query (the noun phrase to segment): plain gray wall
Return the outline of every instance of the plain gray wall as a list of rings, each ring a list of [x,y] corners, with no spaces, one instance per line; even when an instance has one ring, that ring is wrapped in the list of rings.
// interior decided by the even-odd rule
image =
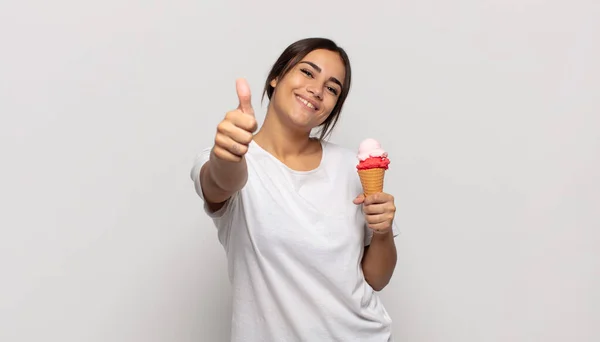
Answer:
[[[377,1],[361,2],[308,0],[300,2],[262,1],[5,1],[0,2],[0,157],[1,161],[0,194],[0,341],[122,342],[227,341],[229,325],[230,300],[224,255],[211,222],[203,213],[189,176],[195,154],[212,143],[216,126],[227,111],[236,107],[235,78],[248,78],[260,123],[265,113],[259,94],[269,68],[288,43],[309,36],[330,36],[348,50],[354,70],[354,85],[333,140],[354,149],[363,138],[376,137],[390,153],[392,162],[385,189],[397,197],[397,220],[403,232],[397,239],[399,261],[393,282],[381,293],[393,321],[397,342],[591,342],[600,340],[600,176],[600,4],[596,1]]]

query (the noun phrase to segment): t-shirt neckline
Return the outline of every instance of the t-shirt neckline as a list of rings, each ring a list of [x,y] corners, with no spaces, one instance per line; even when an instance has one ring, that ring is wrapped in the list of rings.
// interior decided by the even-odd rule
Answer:
[[[326,148],[326,143],[321,140],[319,141],[321,145],[322,151],[321,159],[318,166],[311,170],[303,171],[295,170],[291,168],[284,163],[269,152],[263,148],[257,143],[253,139],[250,144],[258,149],[261,153],[265,154],[279,165],[284,168],[288,171],[295,174],[302,175],[306,175],[314,173],[319,171],[323,166],[326,154],[327,149]]]

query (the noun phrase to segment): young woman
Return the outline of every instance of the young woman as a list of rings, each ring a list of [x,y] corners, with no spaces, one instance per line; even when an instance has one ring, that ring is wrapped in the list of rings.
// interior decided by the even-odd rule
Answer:
[[[232,341],[391,341],[391,321],[376,292],[384,288],[389,282],[396,264],[396,250],[394,239],[398,232],[393,222],[395,213],[394,198],[385,192],[364,198],[356,167],[356,152],[324,140],[337,121],[350,88],[351,70],[347,53],[330,39],[310,38],[295,42],[286,49],[275,63],[265,83],[264,92],[270,101],[263,125],[258,132],[247,83],[243,80],[237,80],[238,108],[227,113],[217,128],[213,146],[201,153],[190,172],[197,194],[203,199],[205,211],[213,220],[218,230],[218,237],[227,255],[229,276],[233,290]],[[313,128],[321,128],[319,138],[310,137]]]

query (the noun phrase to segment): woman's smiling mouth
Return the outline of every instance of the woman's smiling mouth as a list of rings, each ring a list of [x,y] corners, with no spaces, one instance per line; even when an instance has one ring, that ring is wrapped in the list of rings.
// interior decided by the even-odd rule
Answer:
[[[318,109],[314,103],[305,99],[300,96],[296,95],[296,98],[303,104],[307,107],[313,110],[317,110]]]

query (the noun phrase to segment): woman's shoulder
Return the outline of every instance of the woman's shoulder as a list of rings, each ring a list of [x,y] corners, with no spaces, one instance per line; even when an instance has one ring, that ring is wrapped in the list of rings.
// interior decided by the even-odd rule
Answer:
[[[327,141],[323,141],[323,145],[325,150],[324,154],[327,159],[334,162],[345,164],[350,164],[355,165],[358,161],[356,156],[356,152],[345,146],[340,144]]]
[[[325,148],[329,151],[334,154],[341,155],[345,157],[350,157],[356,159],[356,152],[345,146],[339,143],[336,143],[324,140],[323,142],[322,142]]]

